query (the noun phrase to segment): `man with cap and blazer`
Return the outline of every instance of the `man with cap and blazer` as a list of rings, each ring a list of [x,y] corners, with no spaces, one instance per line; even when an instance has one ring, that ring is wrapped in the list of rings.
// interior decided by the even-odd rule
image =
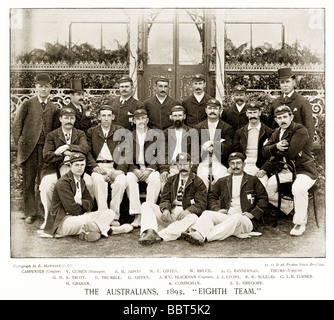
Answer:
[[[39,186],[41,179],[41,174],[43,163],[43,148],[47,134],[60,126],[59,117],[59,108],[49,100],[51,88],[51,80],[49,75],[44,73],[36,74],[35,82],[36,96],[24,101],[22,105],[18,108],[13,124],[12,131],[14,140],[18,148],[17,159],[18,164],[22,167],[23,183],[24,218],[27,223],[31,223],[36,219],[36,215],[40,214],[40,195],[35,193],[35,183]]]
[[[159,77],[156,81],[156,87],[155,94],[150,98],[144,101],[143,107],[147,112],[149,120],[150,120],[149,125],[150,128],[164,130],[173,124],[170,118],[171,110],[174,106],[179,105],[180,103],[168,95],[168,90],[170,89],[169,80],[165,77]]]
[[[205,210],[188,232],[182,234],[186,241],[198,245],[203,245],[205,241],[209,242],[214,241],[221,241],[231,236],[235,236],[241,238],[247,238],[262,235],[256,229],[269,203],[267,193],[263,185],[257,177],[248,174],[244,172],[245,160],[244,154],[239,152],[232,152],[228,157],[229,166],[232,170],[231,175],[220,178],[209,192],[208,197],[208,210]]]
[[[294,122],[299,123],[306,127],[310,138],[313,144],[314,131],[315,131],[314,124],[315,126],[313,115],[312,108],[308,100],[295,90],[296,84],[296,76],[292,72],[291,68],[282,68],[278,70],[278,75],[280,87],[282,92],[281,96],[277,98],[272,102],[272,106],[270,112],[268,121],[268,125],[273,128],[277,128],[277,123],[275,120],[275,109],[280,106],[283,105],[289,106],[294,116]]]
[[[133,97],[134,89],[133,82],[132,78],[128,76],[123,76],[119,81],[119,86],[120,96],[117,96],[110,100],[108,104],[109,104],[113,112],[115,118],[113,121],[114,123],[132,131],[134,129],[133,118],[134,110],[142,108],[143,104],[139,101]]]
[[[43,238],[51,238],[53,237],[60,238],[68,236],[78,236],[79,239],[91,242],[96,241],[102,236],[107,237],[112,234],[118,233],[122,233],[122,227],[111,226],[116,214],[111,209],[107,209],[100,211],[91,212],[93,205],[93,199],[88,190],[85,181],[82,177],[85,171],[86,159],[85,155],[78,152],[73,152],[69,157],[69,165],[70,171],[60,178],[57,182],[54,189],[50,214],[47,225],[44,230],[38,230],[39,236]]]
[[[60,110],[60,117],[61,127],[54,130],[47,135],[43,151],[43,157],[44,163],[42,173],[42,179],[40,185],[41,200],[45,211],[45,221],[40,228],[43,229],[47,220],[50,209],[54,187],[58,179],[69,171],[68,161],[71,154],[75,152],[80,152],[86,155],[88,152],[88,145],[85,133],[73,127],[76,120],[76,113],[72,108],[64,107]],[[86,172],[83,176],[90,194],[94,197],[91,178]]]
[[[185,122],[188,126],[193,127],[197,124],[205,120],[206,118],[206,114],[205,110],[206,106],[208,100],[214,98],[205,93],[206,81],[204,74],[195,74],[192,80],[192,85],[193,93],[186,98],[186,99],[182,101],[182,106],[185,108],[187,117],[186,116]]]
[[[235,131],[245,126],[248,122],[248,118],[246,114],[246,108],[245,108],[247,100],[247,94],[246,96],[247,90],[244,85],[236,85],[233,90],[233,94],[232,97],[235,103],[232,107],[228,108],[224,108],[221,117],[222,120],[232,126],[233,130]]]
[[[312,154],[312,142],[309,136],[308,131],[302,124],[294,122],[294,115],[290,107],[283,105],[275,108],[275,120],[279,127],[275,129],[268,142],[262,149],[263,156],[269,158],[268,162],[272,165],[275,160],[286,162],[290,160],[295,163],[296,173],[296,177],[293,182],[293,173],[287,168],[283,167],[281,172],[279,172],[279,179],[281,183],[288,182],[292,182],[292,187],[293,201],[290,201],[282,199],[281,206],[281,211],[288,215],[294,210],[295,212],[293,218],[294,227],[290,232],[291,235],[298,236],[302,235],[306,229],[308,205],[308,190],[315,184],[317,177],[317,172],[315,160]],[[270,202],[276,207],[278,203],[278,192],[276,176],[272,175],[269,179],[266,187]]]
[[[235,132],[233,143],[233,151],[241,152],[246,155],[244,171],[249,174],[257,176],[263,184],[265,186],[266,186],[268,178],[267,172],[269,169],[266,164],[267,158],[263,157],[262,153],[262,149],[271,136],[273,129],[272,129],[261,122],[261,107],[259,103],[254,101],[251,101],[246,104],[246,114],[249,120],[249,123]]]
[[[82,79],[71,79],[70,84],[70,88],[69,92],[70,96],[70,102],[65,106],[71,108],[75,111],[76,119],[74,126],[75,128],[86,132],[92,125],[92,117],[90,113],[84,105],[84,88]]]

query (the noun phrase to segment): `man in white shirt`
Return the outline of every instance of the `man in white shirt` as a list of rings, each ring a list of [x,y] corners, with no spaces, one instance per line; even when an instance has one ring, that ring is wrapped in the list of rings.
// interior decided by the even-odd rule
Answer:
[[[142,109],[137,109],[134,113],[134,121],[136,128],[132,133],[132,138],[133,162],[129,165],[127,175],[127,194],[129,199],[130,207],[129,213],[135,217],[132,223],[132,227],[139,227],[141,218],[141,205],[139,189],[139,181],[147,183],[146,194],[146,201],[154,204],[157,203],[161,187],[160,182],[159,163],[153,161],[156,150],[150,147],[156,140],[154,136],[152,136],[153,130],[150,130],[147,125],[149,121],[146,110]]]
[[[261,233],[255,232],[257,225],[268,206],[268,195],[263,185],[257,177],[249,175],[244,172],[245,161],[245,157],[242,153],[234,152],[229,155],[229,165],[232,170],[232,174],[219,179],[208,193],[208,210],[205,210],[188,232],[182,234],[186,241],[198,245],[203,245],[205,241],[209,242],[217,240],[221,241],[231,236],[242,238],[261,235]]]

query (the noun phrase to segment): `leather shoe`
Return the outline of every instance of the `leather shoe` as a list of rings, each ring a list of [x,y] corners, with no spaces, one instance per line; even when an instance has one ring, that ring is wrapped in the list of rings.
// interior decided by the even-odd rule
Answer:
[[[139,240],[139,243],[143,245],[151,245],[155,243],[161,242],[162,240],[162,239],[155,230],[151,229],[148,229],[142,234]]]
[[[25,220],[25,221],[27,224],[31,224],[35,221],[35,217],[33,216],[28,216]]]
[[[99,240],[101,238],[101,234],[100,232],[92,231],[90,232],[83,232],[79,234],[79,238],[80,240],[84,240],[89,242],[93,242]]]
[[[291,231],[290,230],[290,235],[297,236],[301,236],[304,232],[306,230],[306,226],[304,225],[295,225]]]
[[[192,244],[198,245],[200,246],[204,245],[205,240],[203,236],[197,231],[194,231],[190,232],[182,233],[181,236],[183,238],[188,242]]]

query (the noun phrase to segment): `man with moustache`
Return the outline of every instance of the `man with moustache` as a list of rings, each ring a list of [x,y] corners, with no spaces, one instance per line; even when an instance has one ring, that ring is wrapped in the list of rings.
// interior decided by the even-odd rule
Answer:
[[[234,152],[229,155],[228,160],[232,173],[218,180],[208,194],[208,210],[205,210],[188,232],[182,234],[185,240],[192,244],[203,245],[205,241],[209,242],[214,241],[221,241],[231,236],[235,236],[241,238],[248,238],[261,235],[261,233],[255,231],[258,224],[268,206],[268,195],[263,185],[257,177],[249,175],[244,172],[245,161],[245,157],[242,153]]]
[[[257,176],[264,186],[266,186],[268,179],[267,172],[269,169],[266,163],[267,159],[262,154],[262,148],[269,139],[273,131],[273,130],[261,122],[261,108],[258,102],[250,102],[246,104],[246,114],[250,122],[242,128],[238,129],[235,133],[233,141],[233,151],[240,152],[246,155],[244,171],[249,174]]]
[[[22,105],[18,108],[13,125],[12,130],[14,141],[18,147],[17,162],[22,167],[24,215],[22,218],[29,224],[34,222],[38,214],[43,215],[40,212],[40,195],[35,193],[35,185],[39,186],[41,179],[41,173],[43,165],[43,148],[47,134],[60,126],[59,117],[59,108],[51,102],[49,98],[51,89],[51,80],[49,75],[45,73],[36,74],[35,82],[36,96],[24,101]]]
[[[280,87],[282,92],[281,96],[276,99],[272,102],[272,107],[269,114],[268,125],[275,129],[278,126],[275,117],[275,109],[280,106],[284,105],[288,106],[291,110],[293,114],[295,123],[299,123],[306,127],[310,139],[313,144],[314,130],[314,120],[313,115],[312,108],[308,100],[295,90],[296,84],[296,76],[292,72],[291,68],[282,68],[278,70],[278,75]]]
[[[76,152],[87,154],[88,150],[88,146],[86,136],[84,132],[73,127],[76,120],[76,116],[75,111],[71,108],[63,107],[60,112],[60,117],[61,127],[52,131],[47,135],[43,151],[43,157],[44,163],[42,173],[42,178],[40,186],[41,200],[44,207],[45,215],[45,220],[40,228],[44,229],[49,215],[54,187],[58,179],[69,171],[69,162],[70,155]],[[94,196],[91,178],[86,172],[84,178],[88,189],[91,195]]]
[[[154,130],[149,130],[148,125],[149,119],[146,110],[142,109],[138,109],[134,111],[134,121],[136,129],[132,131],[132,137],[133,163],[129,164],[127,175],[127,190],[130,206],[129,214],[134,216],[134,221],[130,224],[134,227],[139,227],[141,223],[141,204],[139,190],[139,181],[147,183],[146,194],[146,202],[157,203],[160,192],[161,185],[160,182],[160,172],[159,174],[160,164],[164,159],[160,161],[154,158],[158,151],[153,146],[157,140],[158,136],[154,136]]]
[[[68,236],[78,236],[79,239],[91,242],[96,241],[101,238],[101,235],[105,237],[113,233],[119,233],[120,227],[110,227],[115,217],[115,213],[110,209],[106,209],[102,211],[91,212],[93,205],[93,199],[89,193],[82,175],[84,174],[86,162],[86,158],[84,154],[75,152],[70,155],[69,160],[71,170],[58,180],[55,186],[50,213],[51,219],[44,231],[40,230],[38,232],[40,237],[45,238],[60,238]]]
[[[215,99],[211,99],[207,102],[206,113],[208,118],[194,127],[198,131],[200,139],[199,154],[200,154],[199,161],[197,168],[197,174],[203,181],[208,189],[220,178],[227,174],[227,168],[228,164],[227,160],[228,156],[232,150],[234,132],[231,126],[220,119],[221,113],[222,112],[221,103]]]
[[[187,117],[186,116],[185,122],[188,126],[192,127],[206,119],[206,114],[205,110],[208,100],[214,98],[205,93],[206,82],[204,74],[196,74],[192,80],[192,85],[193,93],[182,102],[182,106],[185,108]]]
[[[248,124],[248,118],[246,114],[246,110],[245,106],[247,101],[246,88],[244,85],[236,85],[234,88],[232,97],[235,103],[232,107],[228,108],[224,108],[224,110],[221,117],[223,121],[227,123],[232,126],[234,131],[238,130]]]
[[[123,76],[119,81],[119,88],[120,96],[115,97],[110,100],[109,104],[113,112],[114,118],[113,123],[121,126],[129,130],[134,130],[133,118],[134,110],[142,108],[142,103],[133,97],[134,90],[132,77],[127,76]]]
[[[149,125],[150,128],[164,130],[172,125],[172,123],[169,117],[171,113],[172,108],[180,103],[174,99],[169,96],[167,92],[170,88],[168,79],[164,77],[161,77],[156,80],[156,91],[155,95],[148,99],[144,101],[144,105],[143,107],[147,112],[149,120],[150,120]]]
[[[290,231],[290,235],[301,236],[306,229],[308,205],[308,190],[315,184],[317,177],[317,171],[314,158],[312,154],[312,142],[308,134],[308,130],[302,125],[293,121],[294,117],[292,110],[287,106],[283,105],[275,108],[275,120],[279,127],[275,129],[268,142],[263,148],[262,152],[264,157],[269,158],[270,165],[275,161],[280,161],[287,162],[289,159],[295,163],[296,173],[296,178],[293,182],[293,173],[285,165],[279,173],[279,179],[281,183],[288,182],[292,182],[292,187],[293,201],[290,201],[282,199],[281,206],[281,211],[288,215],[294,210],[295,212],[293,218],[294,228]],[[266,189],[268,193],[270,203],[277,207],[278,201],[278,192],[276,176],[274,175],[269,178]]]
[[[114,115],[110,105],[102,105],[99,110],[98,117],[100,124],[89,129],[86,134],[88,143],[87,169],[91,176],[93,184],[94,194],[97,202],[98,210],[104,210],[108,208],[108,183],[111,183],[111,196],[110,207],[116,214],[116,220],[120,219],[120,207],[127,184],[126,173],[128,168],[127,159],[128,155],[124,152],[130,152],[132,157],[132,152],[129,141],[130,138],[128,130],[119,125],[113,124]],[[127,224],[129,228],[128,233],[134,228]]]
[[[163,241],[171,241],[176,240],[180,237],[182,232],[184,232],[195,223],[201,213],[205,210],[207,203],[207,191],[203,181],[194,174],[191,170],[191,158],[189,154],[181,152],[177,155],[176,160],[179,173],[173,176],[169,177],[161,196],[160,205],[144,202],[141,207],[141,235],[138,242],[143,245],[151,245]]]
[[[70,97],[70,103],[65,106],[71,108],[75,111],[76,120],[74,124],[75,128],[86,132],[92,125],[92,117],[90,113],[84,105],[84,94],[83,79],[71,79],[70,84],[70,91],[69,89]]]
[[[162,189],[167,180],[168,177],[178,173],[178,169],[176,163],[176,156],[181,152],[185,152],[190,154],[192,159],[192,164],[198,164],[198,152],[199,138],[197,130],[188,126],[184,124],[185,118],[186,120],[186,115],[184,107],[180,105],[176,105],[171,109],[171,113],[170,118],[173,122],[173,125],[163,131],[165,144],[165,160],[163,164],[161,164],[161,185]]]

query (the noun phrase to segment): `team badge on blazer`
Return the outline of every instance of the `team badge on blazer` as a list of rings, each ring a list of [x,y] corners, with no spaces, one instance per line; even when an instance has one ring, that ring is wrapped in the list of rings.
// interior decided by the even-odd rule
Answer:
[[[247,200],[252,204],[254,204],[255,198],[253,194],[247,194]]]

